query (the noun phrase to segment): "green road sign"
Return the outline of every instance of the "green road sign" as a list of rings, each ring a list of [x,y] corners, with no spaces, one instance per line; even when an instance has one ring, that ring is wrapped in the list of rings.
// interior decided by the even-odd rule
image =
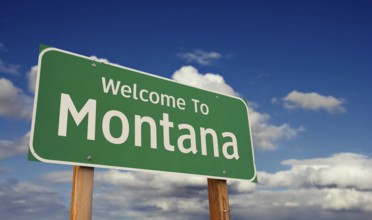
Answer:
[[[256,175],[251,135],[246,104],[242,99],[200,89],[177,83],[171,80],[117,65],[104,63],[91,58],[53,48],[46,48],[39,53],[39,69],[36,87],[31,139],[30,140],[30,151],[35,158],[42,162],[111,168],[149,170],[201,175],[214,178],[254,180]]]

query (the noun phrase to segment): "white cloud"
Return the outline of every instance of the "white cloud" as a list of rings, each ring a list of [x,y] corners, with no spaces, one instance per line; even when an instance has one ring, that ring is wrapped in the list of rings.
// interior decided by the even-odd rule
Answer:
[[[252,192],[256,191],[256,183],[254,183],[246,181],[237,181],[233,180],[235,181],[228,181],[229,192],[231,195],[234,194],[253,193]]]
[[[183,66],[172,75],[172,79],[180,83],[188,85],[195,87],[209,90],[229,95],[234,96],[239,96],[239,94],[233,90],[234,89],[225,82],[223,77],[217,74],[209,73],[203,74],[199,73],[197,69],[191,66]]]
[[[19,155],[26,154],[28,151],[28,144],[30,135],[29,131],[27,134],[18,139],[13,141],[7,140],[0,140],[0,160],[3,159]]]
[[[163,194],[170,194],[174,192],[174,189],[182,189],[179,191],[190,189],[196,189],[205,190],[207,182],[206,178],[198,176],[176,174],[152,172],[145,172],[143,171],[139,172],[115,170],[95,170],[94,182],[100,186],[110,185],[116,187],[123,187],[134,191],[142,189],[146,189]],[[40,176],[41,180],[47,182],[60,184],[63,183],[70,183],[72,179],[72,171],[57,171],[44,174]],[[228,182],[231,192],[235,194],[238,193],[248,193],[256,190],[256,184],[246,181],[238,181],[234,180]]]
[[[274,150],[276,147],[276,142],[282,139],[289,139],[297,136],[300,132],[304,130],[302,127],[298,128],[293,128],[287,124],[283,124],[279,126],[273,125],[269,123],[270,117],[268,114],[258,113],[250,104],[250,121],[252,129],[253,139],[253,143],[255,148],[265,150]],[[239,96],[239,94],[229,85],[225,82],[223,77],[217,74],[210,73],[204,74],[199,73],[197,69],[191,66],[183,66],[173,74],[172,78],[176,81],[180,83],[225,94],[233,96]]]
[[[21,66],[19,65],[10,64],[5,62],[0,59],[0,73],[5,73],[13,75],[19,75],[19,70]]]
[[[230,203],[232,214],[234,214],[240,219],[297,219],[295,218],[290,218],[297,215],[303,217],[300,219],[307,219],[305,210],[311,210],[318,209],[317,212],[319,212],[320,206],[318,201],[322,196],[322,192],[316,189],[282,190],[261,190],[259,189],[253,193],[245,194],[238,194],[230,196]]]
[[[35,92],[36,81],[37,77],[38,69],[38,65],[36,65],[32,67],[31,68],[27,73],[27,76],[29,83],[28,82],[29,91],[33,93]]]
[[[98,58],[97,56],[93,55],[89,57],[92,59],[103,63],[109,64],[107,63],[110,63],[108,59],[104,58]]]
[[[353,190],[347,189],[320,189],[313,188],[309,189],[296,189],[278,190],[274,189],[268,190],[258,190],[253,193],[247,194],[234,195],[230,197],[230,206],[233,219],[275,219],[279,220],[292,219],[298,219],[301,215],[301,219],[308,220],[314,219],[323,220],[334,220],[341,219],[346,220],[361,219],[366,220],[370,218],[371,212],[370,210],[371,206],[371,192],[356,192],[353,196]],[[351,197],[349,202],[349,195]]]
[[[259,183],[258,190],[251,193],[232,195],[230,204],[240,219],[246,217],[265,219],[291,219],[301,215],[303,219],[368,219],[372,209],[372,158],[364,155],[349,153],[340,153],[326,158],[317,158],[301,160],[289,160],[283,161],[283,164],[292,166],[287,170],[281,171],[274,173],[258,172]]]
[[[304,160],[289,160],[283,161],[283,164],[291,166],[289,170],[278,172],[274,174],[270,174],[263,172],[260,173],[260,181],[270,187],[283,187],[300,188],[307,187],[330,188],[336,187],[341,188],[353,188],[359,190],[372,190],[372,159],[363,155],[350,153],[339,153],[327,158],[320,158]]]
[[[287,160],[282,163],[291,166],[288,170],[280,171],[274,173],[258,172],[259,185],[244,181],[228,181],[229,189],[229,198],[231,214],[233,219],[297,219],[299,215],[304,220],[317,219],[345,219],[349,220],[358,219],[369,219],[372,209],[371,158],[363,155],[350,153],[343,153],[324,158],[315,158],[303,160]],[[207,182],[206,178],[180,175],[148,172],[131,172],[115,170],[99,170],[95,174],[95,180],[93,216],[99,219],[121,219],[125,218],[136,219],[208,219],[208,203]],[[71,171],[49,173],[42,176],[42,182],[71,184]]]
[[[369,219],[372,212],[371,158],[363,155],[350,153],[340,153],[329,157],[300,160],[286,160],[281,163],[291,166],[286,170],[273,173],[258,172],[259,185],[244,181],[228,181],[229,189],[229,199],[232,218],[240,220],[247,219],[276,219],[280,220],[301,218],[305,220],[316,219],[324,220],[349,219]],[[105,170],[97,169],[95,173],[93,212],[93,218],[102,219],[209,219],[207,182],[206,178],[172,174],[149,172],[131,172],[115,170]],[[54,185],[63,183],[71,187],[72,168],[71,171],[55,172],[43,175],[41,179],[43,183],[49,183]]]
[[[372,212],[372,192],[370,191],[361,192],[354,189],[327,189],[324,193],[324,198],[322,208],[332,210],[338,210],[336,211],[345,210],[358,210],[366,212]]]
[[[115,170],[96,170],[94,177],[95,181],[93,214],[94,218],[103,219],[121,219],[125,218],[136,219],[189,219],[194,215],[198,217],[203,216],[207,217],[208,209],[207,182],[205,178],[171,174],[166,174],[147,172],[131,172]],[[60,171],[44,174],[40,177],[43,182],[56,183],[60,184],[63,183],[71,185],[71,179],[72,171]]]
[[[63,194],[44,186],[40,186],[40,184],[21,182],[15,179],[8,179],[8,180],[0,182],[0,213],[1,219],[15,219],[19,220],[46,219],[68,219],[68,205],[64,203]]]
[[[0,117],[9,117],[31,119],[33,98],[23,93],[23,91],[15,86],[10,80],[4,78],[0,78]]]
[[[209,65],[213,64],[216,60],[220,59],[222,56],[220,53],[216,52],[206,52],[202,50],[195,50],[192,52],[183,52],[178,54],[179,57],[189,63],[191,62],[195,62],[202,65]]]
[[[283,98],[284,103],[284,107],[288,109],[293,109],[300,108],[308,110],[312,110],[314,111],[323,109],[330,113],[343,112],[347,111],[343,105],[345,102],[345,100],[341,98],[336,98],[332,96],[324,96],[314,92],[310,93],[303,93],[295,90],[291,92],[287,95],[287,96]]]
[[[161,190],[169,190],[163,185],[173,185],[179,187],[187,186],[191,186],[198,187],[204,185],[206,182],[205,178],[196,176],[181,175],[164,173],[152,172],[136,172],[132,171],[110,170],[106,170],[102,171],[96,171],[95,176],[95,180],[97,184],[109,184],[114,186],[118,186],[130,188],[144,188],[147,186],[154,189]],[[72,172],[68,171],[58,171],[44,174],[40,177],[45,181],[56,183],[67,183],[71,181],[71,176]],[[148,186],[148,182],[152,182],[150,186]]]
[[[200,219],[208,218],[208,206],[207,179],[202,177],[185,175],[148,172],[133,172],[114,170],[97,170],[94,177],[95,181],[94,202],[95,217],[101,219],[120,219],[124,218],[137,219]],[[43,182],[60,183],[70,184],[72,171],[62,171],[44,174],[40,177]],[[232,195],[255,192],[255,184],[245,181],[229,181],[229,190]]]
[[[296,137],[300,132],[305,131],[303,127],[296,128],[292,128],[291,126],[286,123],[278,126],[277,125],[273,125],[269,123],[270,117],[268,114],[256,112],[254,108],[249,108],[250,112],[249,119],[251,124],[253,140],[253,143],[256,148],[263,150],[276,150],[276,142],[282,139],[290,139]]]
[[[207,182],[206,178],[173,174],[167,174],[151,172],[133,172],[114,170],[96,170],[94,177],[95,183],[93,210],[95,219],[121,219],[125,218],[136,219],[190,219],[194,214],[197,218],[208,215],[208,207]],[[45,174],[40,177],[43,182],[71,184],[71,177],[72,171],[64,171],[60,172],[54,172]]]
[[[185,191],[183,188],[169,188],[173,190],[173,193],[163,193],[164,189],[159,190],[155,190],[151,187],[151,182],[147,182],[147,187],[133,190],[126,188],[117,187],[113,188],[109,186],[100,189],[100,192],[95,194],[94,197],[95,201],[93,205],[94,215],[97,219],[153,219],[157,220],[174,219],[178,220],[195,219],[204,219],[208,218],[208,198],[206,190],[202,191],[197,189],[190,189]],[[170,186],[164,183],[164,188],[173,186]]]
[[[46,173],[41,175],[40,178],[43,182],[58,183],[56,184],[66,183],[70,183],[72,180],[73,170],[71,166],[71,171],[59,171]],[[95,178],[96,180],[96,175]]]

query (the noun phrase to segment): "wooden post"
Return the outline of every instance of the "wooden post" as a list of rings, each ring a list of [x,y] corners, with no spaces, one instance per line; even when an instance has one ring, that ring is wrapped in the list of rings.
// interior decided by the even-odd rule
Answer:
[[[210,220],[230,220],[230,213],[228,195],[228,190],[226,180],[212,179],[208,179],[208,190],[209,200],[210,216]]]
[[[92,220],[92,200],[93,190],[94,168],[92,167],[74,166],[73,172],[72,191],[71,207],[70,214],[70,220]]]

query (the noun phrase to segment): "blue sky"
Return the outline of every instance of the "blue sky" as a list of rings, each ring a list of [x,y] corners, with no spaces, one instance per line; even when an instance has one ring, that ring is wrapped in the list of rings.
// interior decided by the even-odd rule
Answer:
[[[118,64],[176,80],[183,83],[240,96],[250,102],[257,171],[261,182],[256,185],[242,181],[229,182],[231,212],[234,219],[293,219],[300,215],[307,219],[366,219],[372,213],[372,118],[369,111],[372,107],[371,93],[372,49],[372,4],[368,1],[189,1],[185,2],[165,1],[139,1],[135,3],[83,1],[44,2],[38,1],[7,1],[0,4],[0,219],[39,219],[49,215],[59,219],[68,219],[72,167],[68,166],[29,162],[26,158],[31,121],[30,117],[34,95],[33,82],[37,68],[39,45],[44,44],[87,56],[96,56]],[[93,219],[208,219],[208,205],[205,178],[105,170],[96,170]]]

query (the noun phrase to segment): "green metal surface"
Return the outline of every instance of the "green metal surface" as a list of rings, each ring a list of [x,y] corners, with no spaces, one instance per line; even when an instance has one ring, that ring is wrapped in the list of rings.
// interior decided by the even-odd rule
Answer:
[[[95,61],[90,58],[53,48],[45,48],[40,52],[39,63],[39,72],[30,145],[30,151],[35,158],[43,162],[113,168],[151,170],[201,175],[209,177],[254,180],[256,176],[252,143],[248,118],[248,110],[245,102],[241,99],[191,87],[149,74],[119,66]],[[88,137],[88,127],[93,125],[88,119],[88,113],[82,120],[80,124],[75,123],[72,113],[68,112],[66,135],[60,135],[59,130],[61,122],[60,113],[65,106],[61,106],[62,94],[68,95],[77,111],[81,110],[90,100],[95,101],[94,134],[94,139]],[[135,137],[139,132],[135,127],[135,116],[140,117],[148,117],[156,123],[156,147],[151,147],[150,132],[150,126],[147,122],[139,125],[142,142],[140,146],[135,144]],[[103,120],[113,109],[126,117],[128,124],[122,123],[118,116],[110,117],[108,133],[114,138],[120,137],[123,133],[128,132],[128,137],[120,144],[110,142],[104,132]],[[209,128],[216,133],[218,145],[218,155],[216,157],[211,134],[203,138],[201,130]],[[104,92],[108,80],[126,86],[123,90],[119,87],[116,95],[111,90]],[[157,93],[160,99],[162,94],[179,100],[178,104],[156,103]],[[192,148],[191,142],[195,140],[196,148],[193,152],[185,153],[181,151],[178,144],[181,140],[186,150]],[[195,138],[190,138],[191,129],[179,129],[180,124],[191,126],[195,133]],[[161,125],[165,113],[169,118],[168,127]],[[202,153],[202,139],[206,140],[206,152]],[[231,135],[236,137],[236,147],[234,151]],[[154,104],[150,101],[148,95],[152,92]],[[174,146],[174,151],[170,148],[166,149],[166,144]],[[230,136],[223,136],[224,132],[229,132]],[[139,97],[142,90],[143,100]],[[223,152],[224,143],[227,151]],[[169,140],[168,139],[165,133],[169,133]]]

